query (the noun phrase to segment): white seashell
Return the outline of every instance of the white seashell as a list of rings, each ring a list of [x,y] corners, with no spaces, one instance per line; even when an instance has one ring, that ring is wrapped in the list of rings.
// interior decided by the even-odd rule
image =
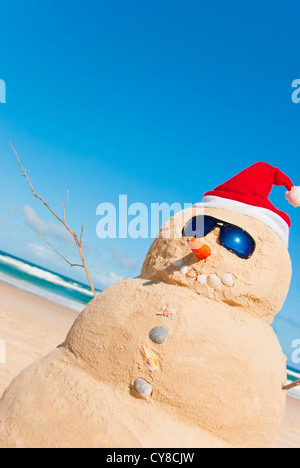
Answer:
[[[189,270],[188,266],[183,265],[180,269],[180,273],[183,275],[186,275]]]
[[[232,274],[228,273],[227,273],[222,276],[221,280],[224,285],[228,287],[232,287],[234,284],[234,278]]]
[[[176,267],[180,268],[184,263],[183,259],[179,258],[175,258],[177,259],[173,260],[172,264]]]
[[[145,380],[141,378],[138,378],[134,383],[134,388],[137,394],[142,397],[145,398],[147,398],[151,396],[153,392],[151,384]]]
[[[168,335],[168,332],[166,328],[162,326],[159,326],[155,327],[150,331],[149,336],[152,341],[157,344],[163,344],[166,339]]]
[[[217,288],[221,282],[220,280],[216,274],[210,274],[207,280],[207,283],[209,287],[213,288]]]
[[[202,285],[206,283],[206,279],[207,279],[205,275],[201,274],[199,276],[198,274],[197,281]]]

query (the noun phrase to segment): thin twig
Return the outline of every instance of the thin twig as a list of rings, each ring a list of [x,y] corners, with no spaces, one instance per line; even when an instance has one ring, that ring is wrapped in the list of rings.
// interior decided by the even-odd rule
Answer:
[[[65,223],[66,218],[65,214],[66,206],[68,201],[69,195],[69,190],[67,191],[67,195],[66,199],[65,204],[62,204],[63,208],[63,220]]]
[[[26,173],[26,171],[22,166],[19,158],[14,148],[10,142],[10,145],[16,157],[23,174],[27,181],[34,196],[35,197],[41,201],[56,218],[57,220],[61,222],[72,235],[74,238],[74,234],[73,232],[62,218],[61,218],[55,213],[44,199],[37,194],[32,185]]]
[[[55,252],[64,260],[72,267],[82,267],[83,269],[83,265],[81,264],[73,264],[69,261],[53,247],[40,232],[36,229],[35,228],[35,232],[45,241],[50,248]]]
[[[82,242],[83,232],[84,228],[82,224],[81,228],[80,243],[81,248],[82,246]]]
[[[300,386],[300,380],[299,380],[297,381],[296,381],[288,385],[282,387],[283,390],[287,391],[296,387]]]
[[[88,269],[85,260],[82,249],[83,225],[81,228],[81,233],[79,241],[76,232],[71,229],[66,222],[66,216],[65,211],[68,200],[69,194],[68,190],[65,204],[62,204],[63,208],[63,218],[57,215],[54,211],[44,199],[36,193],[27,175],[26,171],[23,167],[17,154],[11,142],[10,145],[15,155],[23,175],[26,179],[28,183],[32,193],[34,197],[40,200],[48,209],[57,220],[63,224],[73,237],[77,247],[82,263],[81,265],[76,265],[72,264],[51,245],[38,231],[36,231],[51,248],[62,258],[71,266],[75,266],[84,267],[90,286],[95,297],[97,295]]]

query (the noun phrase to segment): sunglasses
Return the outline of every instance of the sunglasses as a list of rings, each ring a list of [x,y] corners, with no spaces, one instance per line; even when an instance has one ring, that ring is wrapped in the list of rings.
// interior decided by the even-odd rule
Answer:
[[[217,227],[220,227],[220,234],[219,238],[221,245],[234,254],[243,259],[249,259],[254,252],[256,245],[254,239],[243,229],[237,226],[209,216],[203,215],[199,215],[191,219],[184,228],[182,233],[184,237],[204,237],[207,235]]]

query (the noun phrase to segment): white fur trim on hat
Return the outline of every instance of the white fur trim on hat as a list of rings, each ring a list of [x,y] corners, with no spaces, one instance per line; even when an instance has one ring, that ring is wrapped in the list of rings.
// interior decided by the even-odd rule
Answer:
[[[286,193],[286,198],[289,202],[289,203],[295,207],[299,207],[300,205],[300,187],[298,186],[293,186],[291,190],[287,192]]]
[[[270,210],[265,208],[259,207],[228,199],[209,195],[204,197],[201,203],[194,204],[197,206],[226,209],[230,211],[238,212],[245,215],[252,217],[259,220],[263,222],[271,228],[280,236],[287,247],[288,247],[289,231],[289,227],[285,221],[278,215]]]

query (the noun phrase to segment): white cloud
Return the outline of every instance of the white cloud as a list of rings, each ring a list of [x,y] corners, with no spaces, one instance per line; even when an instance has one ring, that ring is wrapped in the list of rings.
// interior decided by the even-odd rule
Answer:
[[[124,277],[118,275],[112,271],[107,272],[96,270],[98,269],[90,268],[90,272],[92,279],[92,280],[95,284],[96,282],[100,284],[102,288],[105,288],[113,284],[121,281],[124,280]]]
[[[112,262],[116,265],[122,268],[133,271],[134,270],[139,270],[141,269],[141,265],[134,257],[130,255],[125,253],[125,254],[116,249],[112,248],[113,247],[106,246],[106,248],[112,255]]]
[[[53,238],[71,242],[72,238],[71,234],[67,231],[65,227],[53,221],[47,221],[39,217],[33,208],[29,206],[25,205],[21,209],[25,219],[26,224],[31,227],[37,230],[42,234],[46,236],[49,236]]]
[[[38,257],[42,259],[48,259],[53,256],[52,253],[43,246],[38,244],[30,243],[29,244],[28,242],[27,247],[36,257]]]

